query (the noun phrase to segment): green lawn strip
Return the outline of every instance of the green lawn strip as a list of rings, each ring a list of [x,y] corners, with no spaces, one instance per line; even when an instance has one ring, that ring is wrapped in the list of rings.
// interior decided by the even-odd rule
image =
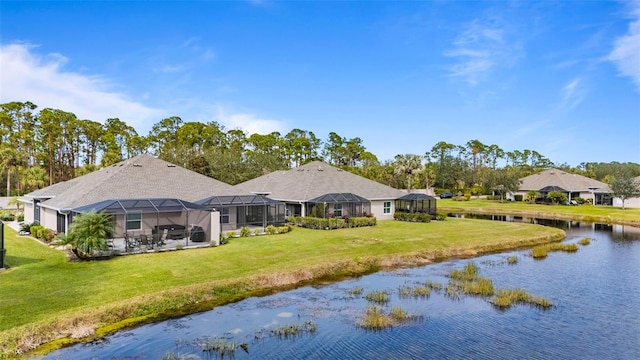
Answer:
[[[480,252],[534,245],[562,239],[565,235],[561,230],[534,225],[463,219],[449,219],[443,222],[413,223],[381,220],[376,227],[324,231],[296,228],[288,234],[231,239],[229,244],[219,247],[117,257],[108,261],[68,262],[64,252],[47,247],[27,237],[20,237],[12,230],[5,230],[8,269],[0,273],[0,342],[0,353],[13,352],[69,335],[69,329],[56,329],[84,325],[92,328],[74,335],[80,337],[91,335],[96,327],[103,327],[135,317],[142,319],[168,311],[173,312],[202,303],[209,307],[253,295],[258,291],[334,275],[352,275],[373,270],[380,264],[419,264],[425,261],[460,255],[474,255]],[[25,334],[47,333],[40,338],[20,339]]]
[[[456,212],[518,215],[551,219],[563,219],[581,221],[640,226],[640,209],[632,208],[627,208],[623,209],[619,207],[582,205],[575,206],[561,205],[554,205],[532,204],[524,202],[515,202],[509,201],[501,203],[500,201],[473,198],[468,201],[459,201],[448,199],[439,200],[437,205],[439,212]]]

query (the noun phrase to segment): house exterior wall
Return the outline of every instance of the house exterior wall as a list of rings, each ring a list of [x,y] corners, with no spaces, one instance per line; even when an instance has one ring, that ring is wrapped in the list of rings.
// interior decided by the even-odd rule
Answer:
[[[590,199],[592,199],[592,201],[595,201],[595,194],[590,192],[577,192],[579,197],[585,200]],[[523,200],[527,199],[528,195],[528,191],[524,191],[520,190],[515,193],[515,194],[520,195],[522,195]],[[571,191],[570,193],[574,194],[575,195],[576,191]],[[576,198],[574,196],[568,200],[572,200]],[[569,192],[566,192],[568,198]]]
[[[47,208],[41,207],[40,224],[46,228],[54,230],[56,230],[57,226],[57,212],[58,211]]]
[[[625,208],[640,208],[640,197],[636,197],[632,198],[626,199],[624,204]],[[622,207],[622,202],[620,198],[614,198],[613,201],[613,206],[620,207]]]
[[[209,241],[214,243],[216,247],[217,246],[220,245],[220,235],[222,231],[221,227],[220,218],[220,212],[216,211],[212,211],[210,217],[210,236]]]
[[[32,202],[22,204],[24,205],[24,222],[30,224],[34,222],[34,207]]]
[[[395,211],[395,200],[375,200],[371,202],[371,213],[375,216],[377,220],[393,220],[393,215]],[[390,202],[390,212],[387,214],[384,213],[384,202]]]

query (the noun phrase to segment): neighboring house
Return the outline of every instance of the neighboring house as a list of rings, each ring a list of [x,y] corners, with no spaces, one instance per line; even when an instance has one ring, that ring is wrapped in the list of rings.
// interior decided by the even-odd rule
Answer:
[[[626,209],[626,207],[633,208],[640,208],[640,194],[637,195],[637,196],[626,199],[624,205]],[[613,199],[613,205],[616,206],[622,207],[623,204],[621,199],[617,197]],[[640,183],[640,176],[637,177],[633,179],[636,183]]]
[[[332,166],[320,161],[315,161],[293,169],[273,172],[235,186],[246,191],[267,196],[272,199],[286,203],[286,214],[294,216],[306,216],[311,214],[313,210],[318,217],[316,209],[321,203],[325,214],[332,216],[359,216],[372,214],[379,219],[393,219],[393,214],[395,210],[395,200],[407,194],[405,191],[399,190]]]
[[[170,226],[186,230],[198,226],[205,230],[207,239],[217,240],[221,230],[239,227],[245,225],[237,222],[235,216],[225,218],[226,223],[220,225],[222,209],[195,204],[196,201],[215,196],[253,196],[228,184],[147,155],[140,155],[132,158],[65,182],[58,183],[25,195],[20,199],[25,205],[25,222],[30,223],[36,221],[47,228],[53,229],[60,233],[66,233],[75,215],[92,210],[99,211],[103,210],[114,215],[116,237],[123,236],[125,232],[136,231],[155,231]],[[250,204],[246,203],[241,206],[234,204],[217,204],[227,208],[226,212],[235,212],[240,206],[243,212]],[[264,207],[263,201],[255,205]]]
[[[562,170],[554,169],[550,169],[522,178],[520,187],[516,193],[522,195],[526,199],[529,191],[535,191],[539,192],[539,198],[545,199],[550,191],[560,191],[566,193],[569,201],[579,198],[593,200],[594,205],[612,205],[612,198],[611,191],[608,184],[577,174],[572,174]]]

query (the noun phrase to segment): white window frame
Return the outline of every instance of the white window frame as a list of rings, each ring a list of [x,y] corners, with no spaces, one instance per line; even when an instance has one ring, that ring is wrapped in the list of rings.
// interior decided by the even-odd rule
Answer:
[[[342,203],[337,203],[335,204],[334,205],[334,217],[338,218],[339,217],[340,219],[343,215],[343,210]]]
[[[230,221],[230,208],[228,207],[224,207],[220,209],[220,223],[223,224],[228,224]]]
[[[391,212],[391,201],[387,201],[383,202],[383,214],[390,214]]]
[[[130,231],[141,230],[142,222],[142,213],[140,212],[136,212],[132,213],[127,213],[125,216],[125,227],[126,231]],[[138,223],[138,227],[136,228],[130,227],[131,222],[132,223]]]

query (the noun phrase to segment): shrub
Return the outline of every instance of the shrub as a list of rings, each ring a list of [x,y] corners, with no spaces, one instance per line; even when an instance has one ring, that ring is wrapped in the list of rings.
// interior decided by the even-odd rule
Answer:
[[[3,221],[13,221],[15,220],[15,216],[13,213],[7,212],[0,212],[0,220]]]
[[[289,232],[292,229],[288,226],[281,226],[277,228],[277,233],[282,234]]]
[[[42,238],[42,234],[44,230],[44,227],[40,225],[33,225],[30,227],[30,231],[31,235],[32,236],[39,239]]]
[[[241,228],[240,233],[240,237],[249,237],[251,234],[251,230],[246,226],[245,226]]]
[[[49,243],[55,238],[56,234],[52,229],[44,229],[43,234],[43,240],[48,243]]]
[[[256,237],[257,236],[262,234],[262,230],[260,228],[255,228],[257,229],[254,229],[253,233]]]
[[[223,233],[224,232],[220,232],[219,240],[221,245],[227,244],[229,240],[228,236]],[[216,244],[212,241],[210,245],[214,245]]]
[[[447,217],[447,215],[446,213],[438,212],[436,216],[436,220],[439,221],[445,221]]]
[[[26,223],[22,225],[20,229],[20,232],[23,232],[30,233],[30,229],[32,225],[33,224],[31,224]]]
[[[420,213],[413,213],[395,212],[394,215],[394,220],[404,221],[411,222],[423,222],[427,223],[431,221],[431,216],[430,214]]]
[[[24,221],[24,213],[19,213],[16,218],[17,221],[20,222]]]
[[[227,232],[226,235],[227,238],[231,238],[236,236],[236,232],[232,230],[231,230]]]
[[[514,196],[514,200],[517,201],[522,202],[523,200],[523,195],[521,194],[515,194]]]
[[[277,233],[277,230],[275,226],[273,225],[268,225],[266,228],[266,233],[270,235],[273,235]]]

